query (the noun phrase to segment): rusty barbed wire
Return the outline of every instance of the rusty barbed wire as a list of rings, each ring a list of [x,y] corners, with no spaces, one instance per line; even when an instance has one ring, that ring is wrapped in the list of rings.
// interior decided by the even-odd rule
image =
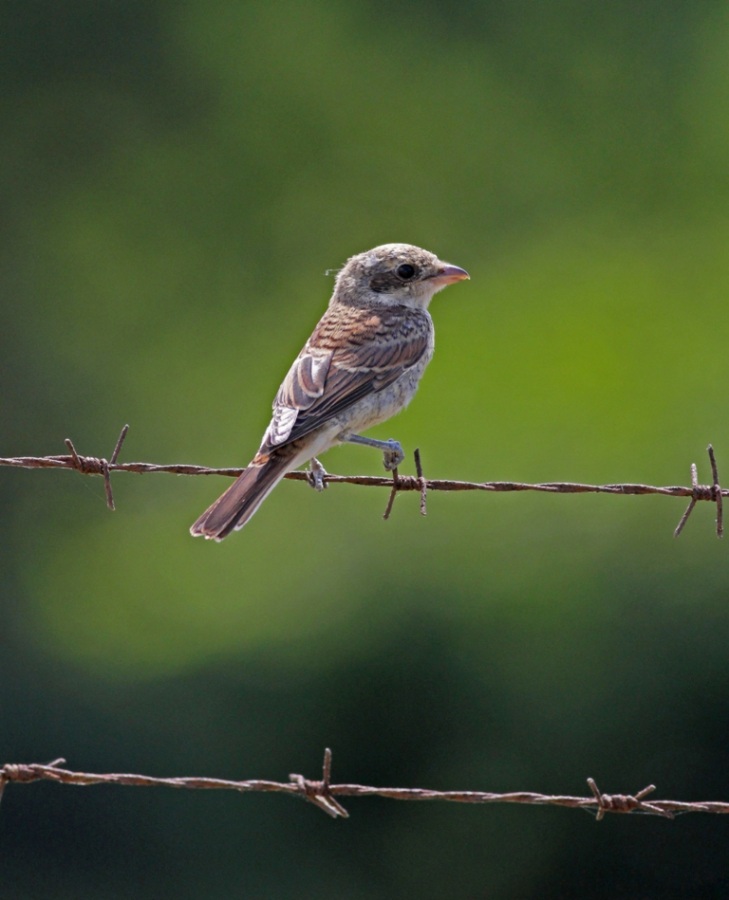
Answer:
[[[523,791],[503,793],[476,791],[445,791],[417,788],[374,787],[356,784],[331,784],[332,753],[328,747],[324,753],[322,780],[310,780],[299,774],[290,774],[288,782],[253,779],[241,781],[206,777],[154,777],[136,774],[103,774],[72,771],[61,767],[66,762],[61,757],[48,764],[5,764],[0,770],[0,799],[7,785],[47,781],[68,785],[85,786],[101,784],[134,787],[167,787],[192,790],[227,790],[248,793],[254,792],[287,794],[311,803],[333,818],[348,818],[349,814],[336,797],[376,797],[405,801],[438,801],[469,804],[495,804],[499,803],[563,807],[590,811],[599,822],[607,813],[624,814],[639,813],[673,819],[677,814],[692,813],[729,814],[729,803],[712,801],[687,802],[670,800],[645,799],[657,789],[651,784],[634,794],[609,794],[600,792],[593,778],[587,778],[591,796],[548,795]]]
[[[606,484],[600,485],[569,482],[526,483],[510,481],[474,482],[444,479],[428,479],[424,477],[419,449],[413,452],[417,476],[402,475],[396,468],[389,476],[339,475],[326,473],[323,477],[324,485],[341,484],[388,488],[390,492],[383,518],[390,518],[395,498],[399,492],[416,491],[420,494],[420,514],[427,515],[427,494],[431,491],[467,491],[512,492],[532,491],[563,494],[592,493],[619,495],[658,495],[689,498],[690,502],[674,531],[674,536],[679,537],[698,501],[707,501],[716,504],[716,537],[723,537],[723,498],[729,495],[729,489],[721,488],[713,445],[709,444],[707,449],[712,475],[712,484],[699,484],[696,464],[691,464],[691,486],[657,486],[639,483]],[[70,454],[38,457],[28,456],[0,458],[0,466],[27,468],[57,468],[70,469],[84,474],[101,476],[104,480],[107,504],[110,510],[115,510],[111,481],[111,472],[154,473],[167,473],[179,475],[218,475],[237,478],[244,468],[213,468],[197,465],[136,462],[119,463],[118,458],[130,426],[124,425],[109,460],[80,454],[69,437],[64,441]],[[294,471],[284,477],[289,480],[309,481],[308,472]]]

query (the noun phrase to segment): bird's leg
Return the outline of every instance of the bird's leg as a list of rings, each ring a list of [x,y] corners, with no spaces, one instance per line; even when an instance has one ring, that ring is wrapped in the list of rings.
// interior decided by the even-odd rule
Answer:
[[[383,452],[383,463],[386,470],[391,471],[397,467],[405,458],[405,454],[400,443],[393,439],[383,441],[354,434],[350,434],[343,438],[344,441],[373,447]]]
[[[317,458],[313,457],[309,464],[309,469],[307,473],[307,478],[309,485],[318,491],[326,489],[327,485],[323,478],[327,475],[326,470]]]

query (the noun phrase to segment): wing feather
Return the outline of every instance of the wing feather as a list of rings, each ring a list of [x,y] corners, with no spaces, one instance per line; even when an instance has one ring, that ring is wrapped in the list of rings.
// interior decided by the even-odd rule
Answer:
[[[293,441],[316,429],[347,409],[359,400],[392,384],[409,368],[419,361],[428,348],[432,326],[427,312],[407,307],[389,307],[374,311],[332,306],[326,313],[284,379],[273,404],[273,417],[265,436],[262,449],[270,449]]]

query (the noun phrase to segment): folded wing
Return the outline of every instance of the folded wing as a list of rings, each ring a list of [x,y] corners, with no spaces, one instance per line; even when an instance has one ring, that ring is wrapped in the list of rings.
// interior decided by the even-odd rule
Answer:
[[[269,450],[291,442],[320,427],[361,399],[392,384],[409,368],[418,362],[427,350],[432,326],[427,312],[405,307],[388,307],[376,312],[334,306],[328,310],[285,378],[274,401],[272,419],[263,441],[262,450]]]

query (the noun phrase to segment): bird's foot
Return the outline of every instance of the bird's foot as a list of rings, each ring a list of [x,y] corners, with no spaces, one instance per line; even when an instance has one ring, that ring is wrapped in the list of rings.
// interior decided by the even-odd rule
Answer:
[[[405,454],[400,443],[394,439],[390,439],[384,443],[387,445],[383,450],[383,461],[384,467],[387,471],[391,471],[398,467],[402,463],[405,458]]]
[[[310,462],[307,474],[307,480],[311,487],[320,492],[328,487],[324,479],[327,474],[326,470],[317,458],[313,457]]]

